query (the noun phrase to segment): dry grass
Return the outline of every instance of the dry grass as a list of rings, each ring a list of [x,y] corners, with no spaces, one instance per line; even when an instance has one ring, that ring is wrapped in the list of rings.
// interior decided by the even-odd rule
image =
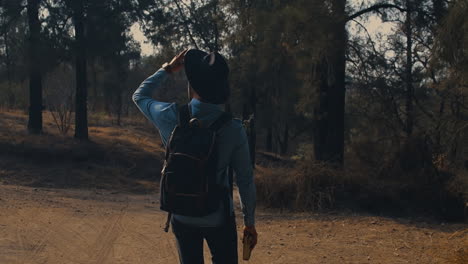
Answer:
[[[341,171],[330,167],[323,163],[314,162],[310,160],[298,162],[294,168],[284,168],[271,166],[263,167],[257,166],[256,179],[258,200],[267,207],[272,207],[287,208],[297,210],[320,210],[330,208],[334,206],[336,196],[335,192],[345,181],[345,174]]]
[[[447,240],[447,243],[438,247],[429,250],[429,254],[435,259],[438,260],[437,263],[452,264],[464,264],[468,263],[468,230],[466,228],[455,232],[450,235]]]
[[[464,264],[468,263],[468,244],[466,244],[464,248],[462,248],[458,251],[453,259],[454,260],[450,260],[449,263],[458,264]]]
[[[16,111],[2,111],[0,115],[0,175],[2,182],[24,184],[34,186],[71,187],[102,188],[134,191],[138,192],[155,190],[157,180],[161,167],[162,156],[164,151],[156,134],[142,122],[127,120],[132,124],[124,127],[112,126],[104,125],[112,121],[100,119],[100,126],[89,126],[90,142],[82,142],[74,139],[72,135],[62,135],[53,122],[52,117],[48,112],[44,112],[44,133],[40,135],[29,135],[26,130],[27,118],[23,113]],[[90,124],[98,123],[91,119]]]
[[[155,129],[143,118],[122,118],[122,126],[114,126],[111,118],[101,114],[91,115],[89,124],[90,142],[81,142],[73,139],[72,135],[61,135],[48,112],[44,114],[44,135],[30,135],[26,132],[27,116],[20,111],[2,111],[0,115],[0,180],[4,182],[40,186],[100,188],[128,190],[139,192],[153,191],[157,186],[164,150]],[[465,170],[452,173],[441,171],[434,175],[432,168],[404,170],[401,162],[389,160],[380,169],[349,159],[345,170],[339,170],[313,160],[312,155],[306,154],[295,160],[261,152],[257,156],[256,182],[259,203],[269,207],[297,210],[319,210],[344,207],[376,213],[394,213],[411,215],[422,211],[447,218],[460,219],[468,196],[468,175]],[[402,153],[398,155],[402,157],[415,156]]]
[[[303,155],[296,161],[290,161],[293,165],[284,166],[274,162],[267,162],[261,161],[257,169],[257,192],[259,202],[269,207],[297,210],[315,210],[345,208],[382,215],[405,216],[432,216],[444,221],[459,221],[466,219],[468,211],[468,175],[465,170],[449,171],[437,169],[420,149],[413,148],[403,150],[397,153],[394,158],[380,159],[382,162],[370,163],[364,163],[360,160],[355,158],[348,158],[346,166],[343,170],[333,168],[325,164],[314,161],[311,153]],[[289,163],[282,159],[281,164]],[[379,163],[381,167],[374,167]]]
[[[72,135],[61,135],[47,112],[44,116],[44,134],[36,136],[26,133],[27,116],[23,113],[16,111],[0,111],[0,182],[14,184],[67,188],[105,189],[128,192],[147,193],[156,191],[164,151],[155,130],[143,119],[123,119],[123,126],[114,126],[110,118],[102,115],[91,116],[89,130],[91,142],[81,142],[73,139]],[[297,210],[320,210],[337,207],[345,201],[352,201],[360,204],[364,201],[380,208],[388,206],[386,202],[402,199],[402,190],[407,190],[408,185],[402,185],[400,181],[403,177],[394,180],[371,173],[358,163],[348,166],[344,172],[313,161],[308,157],[294,161],[284,157],[274,157],[269,153],[260,153],[256,173],[259,203],[267,207]],[[388,230],[390,239],[396,239],[389,244],[409,249],[416,244],[422,244],[421,251],[413,250],[413,252],[426,254],[437,263],[463,264],[468,263],[468,231],[465,226],[459,225],[455,231],[452,227],[437,225],[443,232],[432,240],[434,230],[416,225],[403,229],[403,224],[391,226],[393,221],[384,220],[385,224],[377,223],[373,221],[367,224],[359,219],[360,228],[365,229],[363,233],[355,232],[361,241],[382,243],[381,236],[372,229]],[[309,225],[297,234],[307,236],[305,241],[310,244],[311,227],[324,233],[324,241],[336,240],[336,245],[343,246],[342,241],[336,239],[333,232],[346,232],[353,221],[351,217],[346,216],[349,220],[344,221],[342,231],[334,228],[340,228],[341,224],[333,226],[336,220],[325,222],[335,229],[321,225]],[[444,186],[451,192],[467,192],[467,172],[459,171],[452,178],[451,184]],[[285,233],[281,238],[289,236],[290,230],[298,230],[279,226]],[[416,228],[428,229],[415,237],[414,232]],[[296,247],[285,251],[286,255],[298,252]],[[395,231],[393,227],[404,230],[400,233]],[[422,179],[420,173],[413,179]],[[346,248],[352,248],[353,244],[346,244]],[[349,239],[349,232],[342,240]],[[315,240],[318,231],[313,231]],[[367,252],[368,243],[363,249]],[[308,223],[301,222],[300,227]],[[403,201],[403,206],[410,206]],[[442,234],[447,239],[441,240]],[[394,251],[391,245],[388,250]],[[386,200],[378,199],[383,196]],[[413,236],[406,236],[407,232]]]
[[[463,246],[463,247],[457,250],[454,257],[453,256],[453,260],[450,260],[451,263],[456,264],[464,264],[468,263],[468,240],[467,238]],[[468,236],[468,234],[464,234],[467,236]]]

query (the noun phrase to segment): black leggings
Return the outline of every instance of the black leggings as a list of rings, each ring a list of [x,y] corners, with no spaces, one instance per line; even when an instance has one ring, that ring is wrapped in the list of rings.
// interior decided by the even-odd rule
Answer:
[[[172,229],[177,241],[180,263],[183,264],[204,264],[203,251],[203,239],[206,239],[208,245],[212,256],[212,264],[238,264],[237,245],[237,235],[235,219],[234,217],[230,217],[224,224],[218,227],[194,227],[181,223],[174,219],[172,219]]]

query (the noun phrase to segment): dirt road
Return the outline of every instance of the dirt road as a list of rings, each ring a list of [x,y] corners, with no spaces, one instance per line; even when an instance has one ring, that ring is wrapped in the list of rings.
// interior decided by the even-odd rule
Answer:
[[[158,210],[158,200],[154,195],[144,195],[122,194],[99,190],[44,189],[6,185],[0,185],[0,264],[35,263],[63,264],[70,263],[96,264],[133,263],[177,263],[177,252],[172,234],[163,233],[162,228],[166,215]],[[258,218],[259,244],[254,253],[250,263],[432,263],[452,263],[451,258],[461,252],[468,244],[468,225],[458,224],[430,224],[408,220],[345,214],[288,214],[270,213],[259,209]],[[205,255],[208,264],[208,250]]]

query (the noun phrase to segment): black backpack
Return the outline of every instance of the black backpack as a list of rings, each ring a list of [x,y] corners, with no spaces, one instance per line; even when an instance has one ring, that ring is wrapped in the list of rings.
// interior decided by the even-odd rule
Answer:
[[[208,126],[204,126],[201,121],[195,118],[191,118],[188,104],[183,106],[179,110],[179,123],[174,129],[167,144],[164,166],[162,172],[160,186],[160,209],[170,213],[168,219],[172,213],[187,216],[193,216],[198,217],[205,216],[216,211],[219,207],[221,201],[224,201],[225,196],[229,194],[229,190],[216,182],[218,150],[217,143],[217,132],[226,124],[233,119],[231,114],[224,112],[218,119]]]

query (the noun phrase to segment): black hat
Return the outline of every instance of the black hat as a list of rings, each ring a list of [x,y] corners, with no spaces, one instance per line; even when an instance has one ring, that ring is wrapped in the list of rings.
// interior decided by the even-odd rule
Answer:
[[[229,71],[228,65],[223,56],[216,52],[207,53],[200,50],[192,49],[185,54],[184,61],[186,75],[191,86],[198,94],[202,99],[208,103],[217,104],[221,104],[226,102],[230,94],[228,79]]]

